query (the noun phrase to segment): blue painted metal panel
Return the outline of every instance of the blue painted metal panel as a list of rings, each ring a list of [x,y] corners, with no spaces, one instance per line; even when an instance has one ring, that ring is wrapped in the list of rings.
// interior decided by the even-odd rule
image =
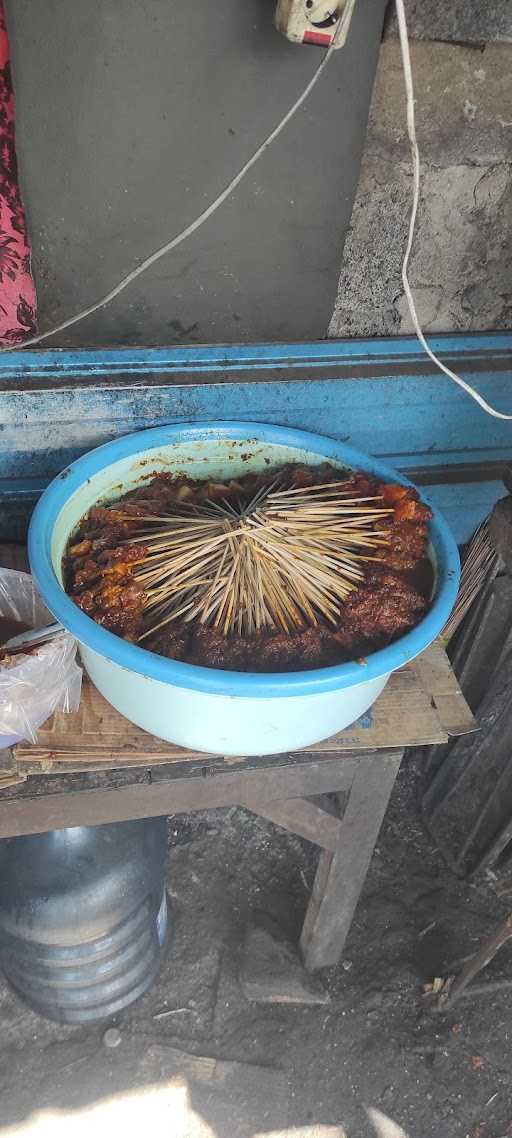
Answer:
[[[496,501],[506,493],[503,485],[499,480],[475,483],[432,485],[426,483],[424,487],[433,503],[442,513],[459,545],[468,541],[477,526],[489,513]]]
[[[448,516],[458,540],[464,540],[503,490],[495,475],[486,481],[446,486],[435,485],[439,466],[456,470],[457,465],[503,461],[512,458],[512,424],[492,419],[433,367],[413,337],[395,339],[299,344],[93,351],[52,350],[0,353],[0,498],[6,503],[27,504],[35,500],[50,478],[72,460],[102,442],[145,427],[190,420],[240,419],[264,421],[322,432],[386,460],[405,471],[419,467],[432,469],[432,496]],[[431,341],[434,348],[500,409],[512,413],[512,333],[438,337]]]
[[[81,388],[4,393],[1,398],[0,477],[29,477],[58,472],[68,461],[101,442],[147,426],[190,420],[240,419],[266,421],[294,427],[311,428],[407,467],[452,462],[493,461],[512,454],[512,426],[484,415],[475,404],[445,386],[448,381],[433,380],[429,389],[413,375],[389,378],[280,380],[177,385]]]
[[[52,349],[0,352],[0,380],[11,378],[20,381],[29,377],[48,375],[65,380],[97,376],[102,379],[120,374],[149,375],[163,375],[190,369],[194,371],[242,370],[248,368],[286,368],[354,365],[364,363],[383,364],[395,369],[398,363],[409,362],[422,365],[432,374],[435,370],[414,336],[347,340],[334,340],[300,343],[152,348],[101,349],[97,350]],[[445,358],[456,357],[463,367],[464,359],[480,359],[484,361],[502,354],[509,357],[512,351],[512,332],[483,334],[434,336],[428,340],[433,350]]]

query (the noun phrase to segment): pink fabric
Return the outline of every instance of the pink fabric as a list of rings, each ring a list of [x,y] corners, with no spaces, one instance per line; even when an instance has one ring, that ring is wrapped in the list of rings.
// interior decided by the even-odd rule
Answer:
[[[19,343],[37,331],[36,318],[37,306],[35,288],[30,261],[31,253],[26,224],[25,214],[18,183],[17,163],[15,145],[15,105],[11,78],[9,45],[3,0],[0,0],[0,345]]]

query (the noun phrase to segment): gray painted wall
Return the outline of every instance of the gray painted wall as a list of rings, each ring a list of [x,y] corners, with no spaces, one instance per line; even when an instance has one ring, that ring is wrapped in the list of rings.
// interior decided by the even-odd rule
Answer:
[[[17,139],[21,178],[32,237],[42,330],[100,297],[133,266],[186,225],[215,197],[293,102],[320,62],[320,49],[291,46],[272,29],[273,0],[197,0],[191,5],[153,0],[7,0],[17,106]],[[53,342],[73,345],[156,344],[317,338],[325,335],[334,303],[344,236],[351,218],[386,0],[359,0],[348,45],[335,55],[309,102],[232,198],[198,234],[155,267],[107,309]]]

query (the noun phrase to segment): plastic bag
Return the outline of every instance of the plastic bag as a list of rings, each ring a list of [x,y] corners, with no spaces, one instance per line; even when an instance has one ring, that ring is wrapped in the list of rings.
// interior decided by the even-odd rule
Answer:
[[[0,747],[6,747],[21,739],[37,742],[37,730],[54,711],[61,710],[68,712],[77,710],[80,702],[82,671],[76,661],[77,642],[69,633],[62,633],[49,642],[33,650],[31,654],[21,654],[16,657],[16,663],[6,667],[0,666]],[[29,626],[36,629],[51,623],[54,619],[38,595],[30,575],[0,567],[0,616]]]

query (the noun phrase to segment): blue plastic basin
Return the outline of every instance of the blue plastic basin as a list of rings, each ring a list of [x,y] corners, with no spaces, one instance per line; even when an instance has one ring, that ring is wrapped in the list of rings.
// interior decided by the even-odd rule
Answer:
[[[67,541],[86,511],[100,499],[111,500],[164,468],[196,477],[222,479],[265,468],[267,459],[274,465],[290,461],[317,464],[327,460],[342,468],[364,470],[383,480],[412,484],[387,465],[334,440],[316,434],[259,423],[221,422],[174,425],[133,434],[102,446],[74,462],[53,481],[40,500],[33,515],[29,535],[29,561],[38,588],[49,609],[80,642],[83,663],[97,687],[122,714],[155,735],[193,749],[226,754],[269,754],[310,745],[346,727],[367,709],[382,690],[390,674],[420,653],[441,631],[456,599],[460,572],[458,550],[446,523],[424,494],[421,498],[432,507],[431,548],[435,572],[435,591],[432,605],[423,620],[410,632],[385,649],[369,655],[363,663],[356,661],[309,671],[273,674],[236,673],[169,660],[126,642],[99,626],[76,606],[63,590],[61,564]]]

